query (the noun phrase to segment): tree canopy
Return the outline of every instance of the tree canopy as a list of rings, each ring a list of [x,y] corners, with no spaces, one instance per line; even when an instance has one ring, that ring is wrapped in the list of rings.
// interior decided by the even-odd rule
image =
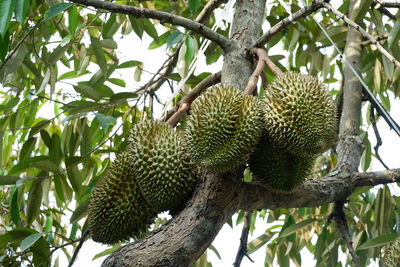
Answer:
[[[380,135],[377,120],[384,121],[400,138],[400,127],[390,115],[390,109],[400,94],[400,16],[398,3],[369,0],[350,0],[331,4],[327,1],[239,0],[109,1],[95,0],[1,0],[0,6],[0,181],[0,263],[5,266],[59,266],[53,252],[62,250],[72,264],[83,242],[88,239],[86,216],[91,193],[118,153],[126,149],[128,135],[133,126],[144,119],[154,118],[181,129],[191,104],[208,87],[221,82],[246,91],[255,89],[255,94],[262,98],[267,84],[283,71],[295,71],[317,76],[326,86],[337,103],[339,123],[338,137],[334,147],[318,157],[311,176],[305,183],[290,193],[277,193],[251,181],[251,174],[247,169],[220,175],[206,170],[186,207],[169,222],[161,215],[141,239],[114,245],[98,256],[111,255],[104,261],[103,266],[210,266],[206,251],[208,247],[218,253],[211,243],[225,222],[234,227],[243,222],[242,238],[238,242],[239,251],[234,266],[239,266],[243,257],[261,249],[265,249],[265,265],[302,266],[301,250],[307,250],[313,254],[318,266],[365,266],[382,258],[385,250],[399,235],[399,216],[400,198],[392,193],[388,184],[400,181],[400,169],[389,169],[379,155],[379,147],[386,137]],[[121,39],[133,36],[152,39],[146,53],[150,55],[157,49],[165,50],[166,60],[148,65],[136,58],[128,58],[118,50]],[[260,236],[248,241],[248,235],[257,225],[257,221],[275,223]],[[195,67],[201,59],[206,66],[223,61],[220,72],[211,73]],[[372,159],[379,160],[387,170],[370,172]],[[344,263],[337,259],[342,251],[347,256]],[[132,75],[136,85],[129,84],[130,79],[120,73]],[[142,44],[132,42],[130,50]],[[171,99],[161,92],[170,90]],[[237,213],[237,219],[234,223],[231,216]]]

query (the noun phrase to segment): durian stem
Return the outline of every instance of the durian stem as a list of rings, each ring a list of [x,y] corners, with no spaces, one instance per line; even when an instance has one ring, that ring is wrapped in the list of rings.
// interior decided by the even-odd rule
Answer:
[[[168,124],[173,127],[177,127],[176,126],[180,120],[186,113],[189,109],[191,104],[203,91],[209,87],[218,83],[221,81],[221,72],[219,72],[209,76],[203,80],[195,87],[179,102],[178,107],[176,112],[172,114],[166,122],[166,124]]]
[[[251,95],[256,87],[257,85],[258,80],[259,76],[263,73],[264,66],[267,65],[275,75],[282,75],[283,73],[269,58],[267,53],[264,49],[260,48],[252,48],[250,52],[258,57],[258,60],[257,65],[254,71],[250,77],[247,85],[244,91],[245,94]]]
[[[233,264],[234,267],[240,267],[243,257],[246,256],[253,264],[254,262],[249,256],[247,253],[247,247],[248,237],[250,229],[250,225],[252,213],[247,211],[244,214],[243,227],[240,239],[240,243],[238,251],[236,257],[235,261]]]

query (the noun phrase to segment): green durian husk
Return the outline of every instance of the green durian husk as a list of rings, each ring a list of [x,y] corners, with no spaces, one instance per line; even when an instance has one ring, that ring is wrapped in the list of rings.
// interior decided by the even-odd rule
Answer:
[[[88,214],[88,222],[90,234],[94,241],[107,244],[111,244],[126,240],[130,238],[140,236],[150,226],[157,214],[147,203],[140,191],[137,182],[137,177],[133,164],[133,156],[128,153],[124,152],[119,154],[109,169],[96,186],[89,201]]]
[[[293,154],[304,156],[315,155],[323,152],[330,148],[335,140],[337,133],[337,116],[336,105],[323,84],[320,83],[316,77],[293,72],[288,72],[280,76],[271,84],[266,88],[264,101],[265,105],[264,115],[265,119],[265,129],[274,142],[283,147],[285,147]]]
[[[185,134],[192,157],[198,162],[215,172],[222,173],[233,170],[244,164],[257,143],[262,131],[262,113],[261,104],[255,97],[246,95],[235,88],[223,85],[219,85],[209,89],[193,102],[190,116],[188,117]]]
[[[158,212],[178,209],[191,193],[199,177],[199,168],[190,157],[185,142],[178,135],[173,128],[163,122],[150,121],[144,121],[134,126],[129,137],[127,151],[132,154],[139,187],[141,192],[148,204]]]
[[[400,238],[397,238],[389,247],[385,252],[383,258],[381,259],[381,263],[383,267],[396,267],[400,266]]]
[[[249,168],[253,176],[253,180],[262,184],[274,191],[281,192],[289,192],[304,183],[309,174],[313,166],[315,157],[307,157],[295,155],[287,151],[283,148],[273,142],[267,135],[262,135],[260,142],[255,151],[251,154],[249,162]]]

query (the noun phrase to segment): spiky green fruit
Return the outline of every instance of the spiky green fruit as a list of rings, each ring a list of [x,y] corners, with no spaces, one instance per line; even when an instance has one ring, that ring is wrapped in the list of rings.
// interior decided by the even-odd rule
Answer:
[[[303,183],[309,174],[314,162],[314,157],[305,157],[294,155],[275,144],[267,136],[263,135],[257,148],[250,157],[249,163],[249,167],[255,181],[258,181],[273,190],[281,192],[289,192]]]
[[[294,154],[306,156],[313,155],[323,152],[331,146],[336,137],[337,121],[336,107],[334,102],[323,84],[320,83],[316,77],[293,72],[288,72],[276,78],[273,83],[269,85],[265,92],[265,128],[272,139],[279,145],[288,149]]]
[[[245,95],[235,88],[223,85],[219,85],[209,89],[193,102],[192,107],[191,114],[188,119],[186,129],[186,136],[190,151],[194,159],[204,165],[211,170],[221,173],[229,171],[238,167],[246,162],[248,155],[254,148],[261,134],[262,128],[262,119],[261,104],[257,99],[252,96]]]
[[[148,120],[140,123],[134,126],[128,140],[128,146],[127,150],[132,154],[139,187],[148,204],[158,212],[169,210],[175,210],[179,208],[189,195],[193,189],[198,177],[199,169],[191,159],[185,144],[172,127],[164,123]]]
[[[396,267],[400,266],[400,238],[397,238],[390,246],[386,251],[381,261],[383,267]]]
[[[157,214],[146,202],[139,189],[137,182],[137,178],[133,163],[134,158],[132,154],[124,152],[119,154],[109,169],[99,182],[92,193],[92,196],[89,202],[88,213],[88,223],[91,236],[94,241],[107,244],[111,244],[131,238],[139,235],[150,225]]]

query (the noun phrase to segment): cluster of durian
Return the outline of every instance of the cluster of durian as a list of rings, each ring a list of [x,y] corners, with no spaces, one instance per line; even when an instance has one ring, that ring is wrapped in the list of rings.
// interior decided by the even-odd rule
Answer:
[[[381,261],[382,266],[385,267],[396,267],[400,266],[400,238],[397,238],[389,247],[386,251],[385,250],[384,256]]]
[[[315,77],[292,72],[288,72],[279,77],[266,89],[265,98],[259,102],[255,97],[246,95],[234,88],[222,85],[210,89],[193,102],[191,114],[188,119],[186,130],[186,136],[190,150],[195,160],[213,171],[223,173],[234,169],[246,163],[250,153],[249,166],[254,178],[274,190],[283,192],[290,191],[301,184],[309,174],[317,155],[330,147],[335,139],[337,123],[335,104],[325,88]]]
[[[272,189],[278,191],[290,191],[304,182],[310,171],[318,154],[327,150],[334,142],[337,132],[337,117],[335,104],[325,87],[316,77],[293,72],[288,72],[280,76],[266,88],[264,102],[264,133],[256,150],[251,156],[249,166],[255,179],[262,182]]]
[[[191,192],[197,180],[199,169],[190,158],[185,143],[169,125],[155,121],[144,121],[134,126],[129,138],[126,151],[118,155],[105,175],[93,191],[88,210],[88,224],[92,239],[98,242],[110,244],[138,236],[149,227],[158,213],[169,210],[175,212],[180,208]]]
[[[182,139],[169,125],[155,121],[144,121],[134,126],[128,141],[128,149],[119,155],[94,191],[89,206],[89,228],[93,240],[110,244],[138,235],[148,227],[158,213],[168,210],[176,214],[190,194],[198,178],[201,166],[218,173],[225,173],[244,165],[247,161],[255,179],[261,182],[271,189],[279,191],[290,191],[302,183],[308,175],[316,155],[330,147],[335,138],[337,125],[335,105],[323,85],[315,77],[289,72],[279,77],[266,90],[265,99],[261,101],[230,86],[219,85],[209,89],[193,102],[191,112],[186,122],[184,133]]]

